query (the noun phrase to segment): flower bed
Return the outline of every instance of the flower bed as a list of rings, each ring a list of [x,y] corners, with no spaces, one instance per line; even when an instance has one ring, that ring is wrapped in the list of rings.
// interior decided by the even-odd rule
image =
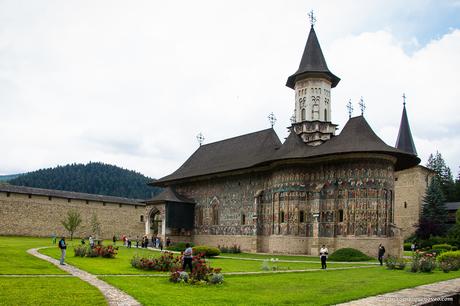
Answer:
[[[170,275],[170,281],[176,283],[183,282],[181,283],[198,284],[219,284],[223,282],[224,278],[222,274],[220,268],[214,268],[210,267],[205,259],[203,254],[200,254],[193,257],[192,262],[192,270],[190,274],[186,272],[179,269],[172,271]]]
[[[117,255],[118,251],[118,247],[115,247],[111,245],[105,246],[101,245],[97,245],[93,247],[89,246],[79,245],[81,246],[76,246],[74,249],[74,256],[85,257],[96,257],[113,258]]]
[[[172,271],[181,267],[181,256],[175,256],[170,252],[165,252],[158,258],[143,258],[137,255],[134,256],[131,260],[131,265],[137,269],[148,270],[160,271],[164,272],[168,272]]]

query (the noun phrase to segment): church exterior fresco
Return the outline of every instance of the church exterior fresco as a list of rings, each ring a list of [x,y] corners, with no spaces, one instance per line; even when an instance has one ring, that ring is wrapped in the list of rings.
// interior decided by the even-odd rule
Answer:
[[[238,244],[241,236],[253,239],[255,245],[248,251],[261,250],[257,243],[257,238],[267,239],[272,236],[283,236],[288,240],[292,238],[306,238],[314,243],[324,238],[336,240],[343,238],[361,238],[392,239],[395,233],[392,226],[394,206],[394,169],[392,160],[373,157],[370,153],[367,157],[335,160],[310,164],[300,164],[280,165],[273,169],[193,182],[176,185],[176,191],[180,194],[195,200],[195,225],[192,236],[224,236]],[[310,254],[311,250],[306,247],[296,252]],[[400,252],[397,250],[391,250],[393,255]]]

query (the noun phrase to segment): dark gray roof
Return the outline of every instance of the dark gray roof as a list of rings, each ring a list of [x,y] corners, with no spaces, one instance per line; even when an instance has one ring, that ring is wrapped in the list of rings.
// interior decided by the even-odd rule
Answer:
[[[445,206],[446,210],[458,210],[460,207],[460,202],[448,202],[444,204],[446,205]]]
[[[205,145],[201,146],[180,168],[170,175],[166,176],[151,184],[160,186],[167,182],[206,175],[219,173],[248,168],[276,161],[294,159],[306,159],[324,156],[351,153],[380,153],[396,157],[395,171],[399,171],[418,165],[421,161],[416,155],[408,153],[387,145],[375,134],[363,116],[350,118],[339,135],[318,146],[308,146],[293,131],[282,145],[273,129],[269,129]]]
[[[312,26],[308,37],[304,51],[298,70],[292,75],[288,79],[286,85],[287,86],[293,89],[297,80],[298,80],[313,74],[317,75],[320,74],[325,76],[330,79],[332,88],[336,86],[339,83],[340,79],[331,72],[328,68],[319,43],[315,32],[313,26]]]
[[[395,170],[402,170],[416,165],[421,161],[416,155],[407,153],[385,144],[373,131],[363,116],[350,118],[339,135],[332,138],[326,142],[318,146],[309,146],[299,139],[300,137],[293,132],[291,134],[283,145],[274,155],[272,160],[307,158],[348,153],[358,153],[363,152],[382,153],[391,155],[397,158]]]
[[[174,180],[197,176],[223,172],[251,167],[255,165],[270,159],[273,153],[282,145],[274,129],[268,129],[236,137],[200,146],[180,168],[170,175],[166,176],[151,184],[161,183]]]
[[[45,189],[28,187],[24,186],[18,186],[7,184],[0,184],[0,192],[7,192],[14,193],[35,195],[57,197],[55,198],[75,199],[93,201],[122,204],[137,205],[145,205],[139,200],[132,199],[120,197],[91,194],[74,192],[57,190]]]
[[[195,203],[193,200],[189,199],[177,194],[171,187],[165,187],[162,192],[151,199],[150,199],[144,202],[148,204],[149,204],[161,202],[166,202],[187,203]]]
[[[404,103],[403,110],[398,137],[396,143],[396,148],[397,148],[405,152],[412,154],[417,155],[417,152],[413,140],[407,115],[405,104]]]

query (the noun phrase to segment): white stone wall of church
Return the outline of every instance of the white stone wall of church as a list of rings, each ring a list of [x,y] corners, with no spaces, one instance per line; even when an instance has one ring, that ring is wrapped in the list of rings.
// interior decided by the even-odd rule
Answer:
[[[295,87],[295,112],[296,122],[300,122],[306,120],[313,121],[311,120],[327,121],[331,122],[331,83],[325,79],[319,78],[310,78],[296,82]],[[306,118],[302,120],[302,109],[305,109]],[[327,113],[327,118],[324,117],[324,109]],[[317,105],[317,109],[314,109],[314,105]]]

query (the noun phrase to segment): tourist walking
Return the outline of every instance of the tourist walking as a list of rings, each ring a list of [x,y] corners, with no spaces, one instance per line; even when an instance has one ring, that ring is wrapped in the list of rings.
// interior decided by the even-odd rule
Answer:
[[[139,248],[139,236],[136,236],[136,248]]]
[[[113,239],[113,245],[115,246],[116,245],[116,241],[117,241],[116,237],[114,234],[112,241]]]
[[[414,241],[411,245],[411,248],[412,252],[415,252],[416,246]]]
[[[91,248],[95,247],[94,246],[94,239],[91,234],[89,237],[89,243]]]
[[[183,264],[182,268],[185,272],[187,266],[189,266],[190,272],[191,273],[193,268],[192,268],[193,250],[189,243],[186,243],[186,248],[184,252],[183,253]]]
[[[65,237],[62,237],[58,244],[58,245],[61,250],[61,254],[60,263],[61,265],[65,265],[64,260],[65,260],[66,252],[66,247]]]
[[[328,248],[324,245],[323,244],[320,250],[320,256],[322,269],[326,269],[327,267],[327,266]]]
[[[383,245],[381,244],[379,244],[378,253],[378,259],[380,263],[381,267],[383,264],[383,258],[385,251],[385,249]]]
[[[171,243],[170,239],[168,236],[166,239],[166,247],[169,247]]]
[[[52,243],[55,244],[56,244],[57,237],[55,233],[53,233],[52,236]]]

